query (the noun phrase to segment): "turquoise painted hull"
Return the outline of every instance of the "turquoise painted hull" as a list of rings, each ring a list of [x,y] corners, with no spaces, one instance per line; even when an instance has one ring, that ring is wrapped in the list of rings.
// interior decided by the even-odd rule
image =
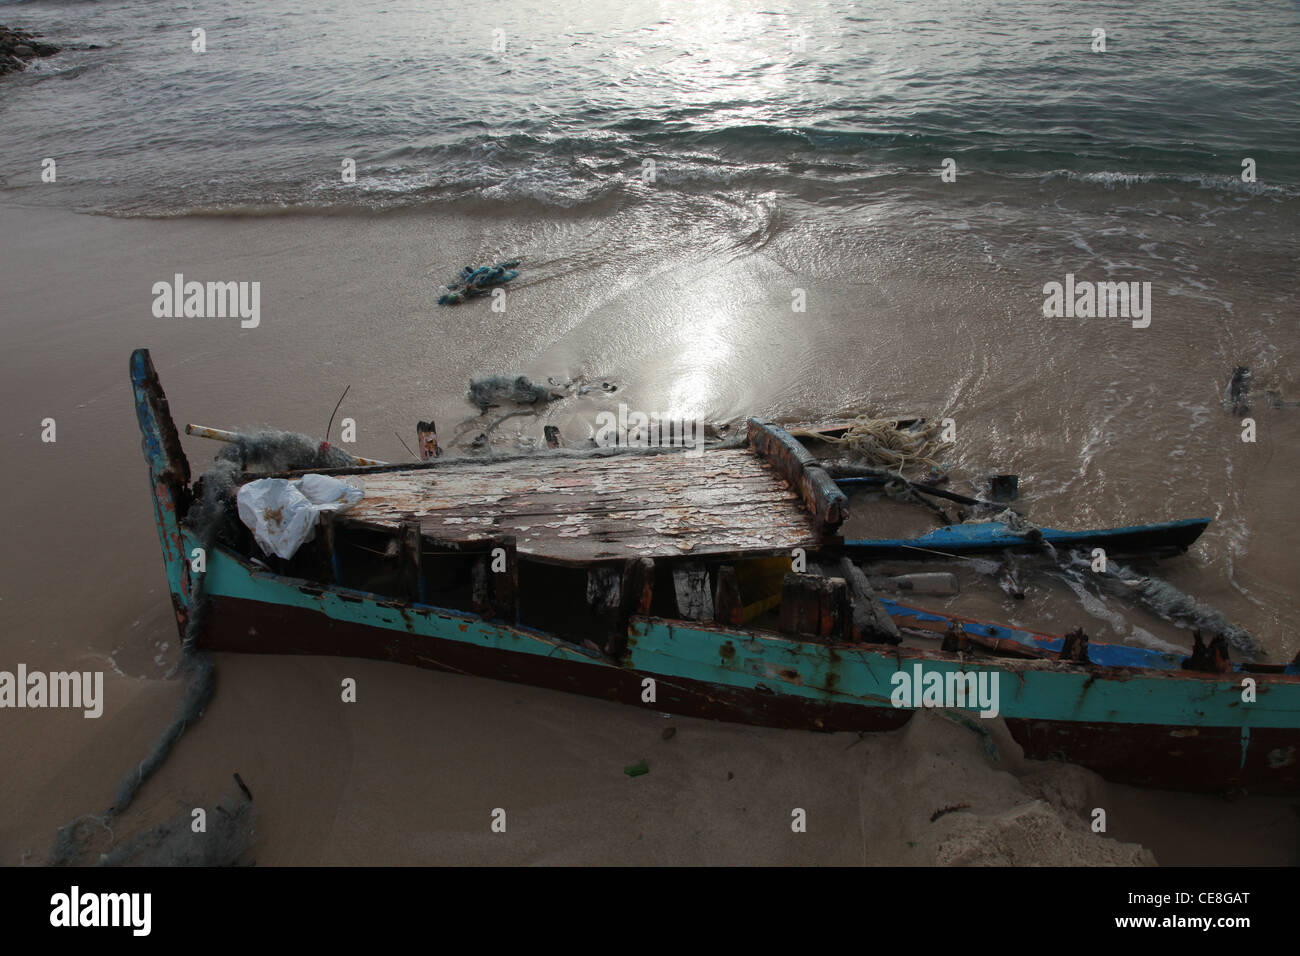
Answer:
[[[1295,792],[1300,789],[1296,760],[1300,737],[1300,678],[1293,675],[1206,674],[1158,669],[1088,667],[1050,660],[967,659],[923,648],[816,644],[769,633],[649,618],[632,619],[626,655],[620,660],[555,635],[459,612],[276,576],[220,548],[209,558],[206,589],[214,608],[202,644],[214,650],[272,653],[308,653],[369,657],[556,688],[656,710],[764,725],[832,731],[890,730],[902,726],[917,706],[892,701],[894,673],[985,674],[998,683],[998,713],[1030,757],[1069,759],[1117,781],[1201,791]],[[1242,702],[1242,679],[1249,675],[1267,688],[1254,704]],[[981,719],[978,704],[945,710],[978,729]],[[645,699],[647,678],[654,682],[654,700]]]

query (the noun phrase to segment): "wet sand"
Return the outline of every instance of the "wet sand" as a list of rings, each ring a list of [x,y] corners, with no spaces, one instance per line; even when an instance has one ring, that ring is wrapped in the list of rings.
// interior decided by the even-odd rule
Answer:
[[[1118,327],[1035,325],[1021,285],[884,270],[874,275],[798,275],[778,250],[718,258],[701,274],[683,227],[666,224],[635,270],[628,262],[570,261],[584,222],[397,214],[125,221],[3,205],[0,220],[6,346],[0,388],[10,510],[0,580],[0,661],[42,669],[105,669],[106,710],[98,721],[56,710],[0,713],[0,862],[42,862],[59,825],[107,806],[119,781],[168,721],[181,688],[165,678],[177,651],[125,368],[132,347],[150,347],[177,420],[229,428],[267,425],[319,435],[345,384],[361,454],[402,461],[417,419],[436,417],[445,436],[470,412],[463,395],[470,374],[503,372],[614,382],[632,407],[732,420],[751,413],[798,417],[858,410],[957,415],[963,434],[958,465],[1020,473],[1037,522],[1062,526],[1117,525],[1209,513],[1217,520],[1203,542],[1160,572],[1258,634],[1276,660],[1294,656],[1297,510],[1290,501],[1300,444],[1295,410],[1258,408],[1260,443],[1241,445],[1238,422],[1217,405],[1240,340],[1267,342],[1277,363],[1260,379],[1293,399],[1297,330],[1268,322],[1233,329],[1204,317],[1157,323],[1138,341]],[[927,714],[900,733],[869,738],[774,731],[674,718],[541,690],[372,662],[217,655],[217,698],[117,826],[116,839],[199,805],[239,796],[230,774],[240,772],[259,811],[249,857],[261,864],[476,863],[1295,863],[1297,820],[1287,800],[1220,800],[1107,785],[1077,768],[1020,764],[1008,739],[995,764],[972,732]],[[262,281],[261,327],[240,331],[237,319],[154,319],[150,287],[178,272],[192,278]],[[506,311],[434,308],[435,289],[463,264],[519,252],[530,256]],[[1022,605],[983,596],[980,616],[1061,631],[1081,620],[1098,639],[1133,638],[1129,623],[1081,618],[1077,606],[1046,591]],[[573,438],[612,400],[600,391],[547,413]],[[791,316],[790,286],[816,288],[816,307]],[[502,426],[499,441],[541,435],[540,420]],[[184,440],[196,474],[214,452],[203,440]],[[1108,807],[1109,833],[1091,834],[1086,810]],[[339,702],[342,677],[358,679],[358,703]],[[808,810],[808,833],[790,832],[794,807]],[[507,810],[507,833],[489,832],[491,810]],[[57,419],[57,443],[39,441],[43,418]],[[632,780],[621,771],[645,757],[652,772]],[[1243,287],[1234,315],[1259,316]],[[936,809],[970,804],[930,822]]]

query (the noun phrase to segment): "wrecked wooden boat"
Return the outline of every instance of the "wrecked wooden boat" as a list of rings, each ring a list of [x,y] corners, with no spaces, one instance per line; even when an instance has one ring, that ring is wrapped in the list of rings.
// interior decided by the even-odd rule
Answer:
[[[557,451],[492,458],[435,459],[417,464],[313,469],[358,483],[365,495],[345,512],[323,515],[314,537],[287,559],[261,553],[231,502],[213,493],[211,474],[195,482],[147,350],[131,355],[131,376],[170,593],[183,637],[193,620],[197,646],[219,651],[342,655],[388,660],[574,692],[659,711],[771,726],[829,731],[886,731],[901,728],[918,707],[941,707],[981,733],[979,714],[999,714],[1028,757],[1074,761],[1118,782],[1201,791],[1294,792],[1300,784],[1300,667],[1230,662],[1219,640],[1185,658],[1137,648],[1088,643],[1082,632],[1060,637],[961,619],[880,600],[846,552],[838,530],[847,515],[847,498],[798,441],[775,425],[751,419],[745,444],[690,454],[680,449]],[[240,472],[236,486],[266,477]]]

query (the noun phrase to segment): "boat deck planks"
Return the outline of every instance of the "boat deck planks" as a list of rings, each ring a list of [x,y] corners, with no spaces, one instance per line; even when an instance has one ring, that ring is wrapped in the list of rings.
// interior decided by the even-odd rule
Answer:
[[[520,554],[566,563],[605,560],[784,551],[797,547],[815,547],[818,541],[813,520],[797,495],[773,468],[748,449],[719,449],[697,456],[679,453],[524,459],[383,472],[364,476],[365,498],[347,514],[349,518],[389,528],[414,519],[425,535],[448,540],[472,540],[495,535],[513,535]]]

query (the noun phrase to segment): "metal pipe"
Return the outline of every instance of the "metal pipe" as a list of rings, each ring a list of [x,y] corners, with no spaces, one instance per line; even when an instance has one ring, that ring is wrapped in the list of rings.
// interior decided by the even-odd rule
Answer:
[[[214,440],[233,443],[241,437],[238,433],[200,425],[186,424],[185,429],[187,434]],[[347,455],[354,464],[364,466],[383,466],[390,463],[357,456]],[[344,454],[349,454],[339,449],[337,449]]]

